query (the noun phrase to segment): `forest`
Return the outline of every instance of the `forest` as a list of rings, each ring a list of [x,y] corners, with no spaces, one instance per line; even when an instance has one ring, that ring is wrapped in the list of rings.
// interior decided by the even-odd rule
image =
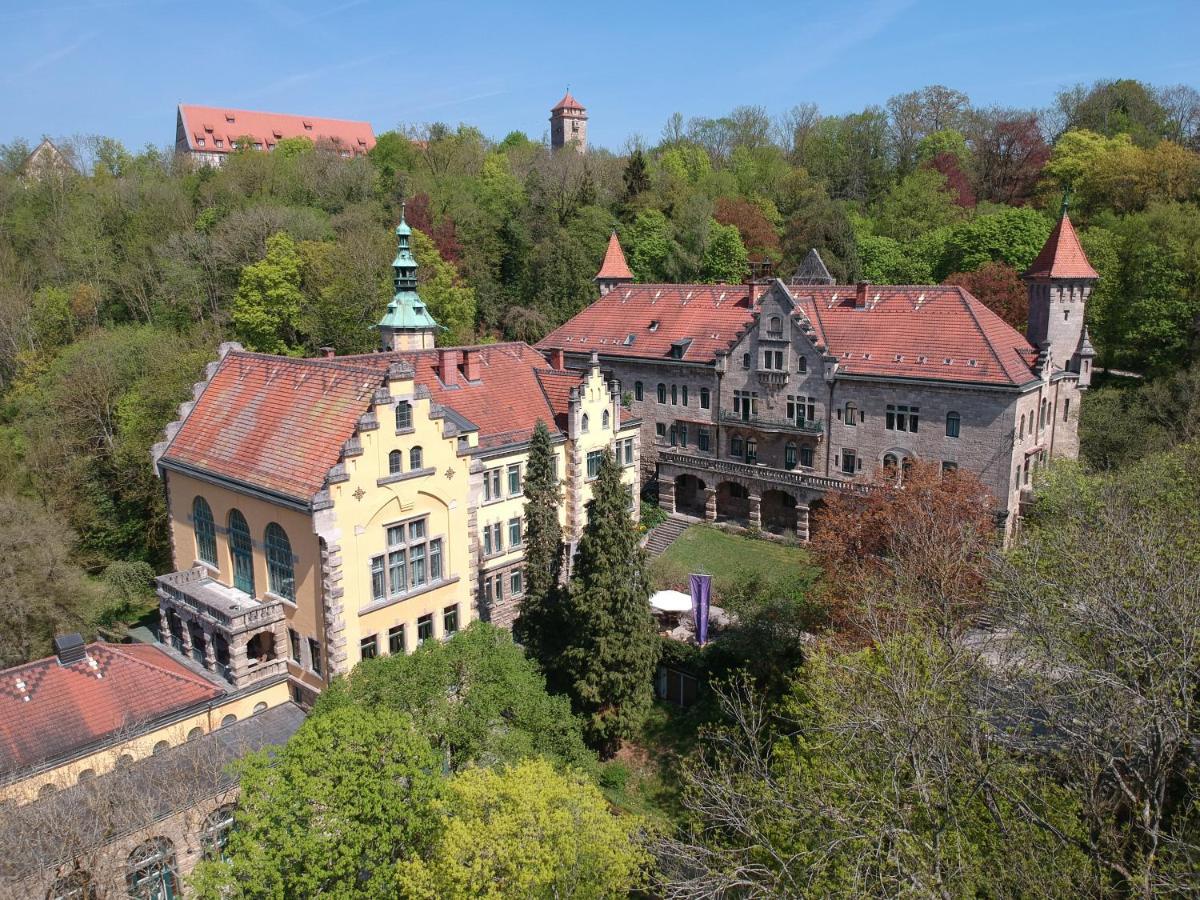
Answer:
[[[669,116],[656,143],[632,137],[622,152],[556,153],[518,131],[493,141],[468,125],[410,126],[382,133],[368,158],[345,159],[303,139],[283,141],[273,153],[241,149],[220,169],[190,167],[167,149],[129,150],[110,137],[77,137],[60,142],[71,167],[40,178],[21,174],[29,142],[0,145],[0,546],[9,579],[26,597],[0,629],[0,662],[7,664],[46,650],[52,630],[70,625],[92,629],[133,614],[138,584],[168,563],[161,493],[148,464],[148,450],[222,339],[235,337],[254,350],[299,354],[368,351],[376,341],[371,331],[390,295],[391,230],[403,210],[415,233],[421,293],[451,341],[536,340],[595,298],[594,276],[610,232],[616,228],[639,281],[741,281],[757,262],[786,277],[813,246],[841,282],[962,283],[1019,329],[1025,324],[1025,292],[1018,275],[1040,248],[1065,200],[1100,280],[1087,311],[1099,366],[1146,376],[1147,388],[1188,370],[1196,350],[1200,276],[1200,94],[1186,86],[1160,88],[1120,79],[1062,90],[1041,110],[979,108],[958,90],[931,85],[846,116],[827,115],[804,103],[777,117],[750,105],[715,119]],[[1135,399],[1137,391],[1100,391],[1088,405],[1095,461],[1107,465],[1164,444],[1191,417]]]

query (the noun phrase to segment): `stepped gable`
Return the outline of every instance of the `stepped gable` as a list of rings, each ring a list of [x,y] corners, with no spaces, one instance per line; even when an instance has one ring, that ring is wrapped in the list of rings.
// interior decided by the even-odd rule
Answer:
[[[262,144],[262,149],[272,149],[280,139],[304,137],[318,143],[329,141],[345,154],[354,156],[366,154],[376,143],[372,127],[368,122],[185,104],[178,106],[178,122],[179,136],[184,137],[190,151],[205,153],[228,153],[233,151],[235,142],[247,136]]]
[[[669,358],[674,344],[689,341],[680,358],[689,362],[713,363],[718,352],[727,351],[753,319],[746,285],[708,284],[631,284],[616,287],[544,338],[536,345],[542,349],[561,349],[567,352],[643,358]]]
[[[194,468],[306,503],[323,488],[328,471],[338,463],[344,442],[353,436],[359,417],[369,409],[374,390],[384,383],[387,366],[362,366],[350,361],[363,358],[301,359],[233,351],[225,356],[163,455],[162,462]]]
[[[598,281],[605,280],[621,280],[632,281],[634,276],[628,265],[616,232],[612,232],[602,264],[594,279]]]
[[[87,645],[85,658],[64,666],[55,655],[0,672],[0,774],[62,757],[106,738],[224,695],[223,690],[170,657],[166,652],[150,644],[110,644],[98,642]]]
[[[866,286],[866,304],[856,306],[856,287],[846,286],[794,285],[787,287],[800,312],[812,322],[819,338],[838,362],[840,374],[912,378],[1016,386],[1032,381],[1036,351],[1025,338],[964,289],[956,286]]]
[[[1098,274],[1090,264],[1078,238],[1071,220],[1064,212],[1035,260],[1028,270],[1022,276],[1026,278],[1081,279],[1098,279]]]

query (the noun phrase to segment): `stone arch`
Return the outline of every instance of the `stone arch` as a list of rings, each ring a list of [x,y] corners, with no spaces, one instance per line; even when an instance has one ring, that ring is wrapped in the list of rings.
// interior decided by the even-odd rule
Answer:
[[[761,492],[761,518],[763,530],[776,534],[794,534],[797,529],[797,498],[792,494],[784,490],[772,488]]]
[[[674,511],[686,515],[701,517],[705,516],[705,482],[693,474],[684,473],[675,477],[674,482]]]
[[[749,490],[745,485],[737,481],[723,481],[717,485],[716,498],[716,511],[718,519],[732,520],[744,525],[748,524],[750,511]]]

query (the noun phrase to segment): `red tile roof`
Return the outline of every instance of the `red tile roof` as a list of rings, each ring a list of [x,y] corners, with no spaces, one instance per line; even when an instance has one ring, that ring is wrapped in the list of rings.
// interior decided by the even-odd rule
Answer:
[[[1088,260],[1069,217],[1065,213],[1057,224],[1034,262],[1023,275],[1028,278],[1071,278],[1094,279],[1100,277]]]
[[[843,285],[781,285],[791,295],[799,313],[812,323],[815,340],[837,358],[841,372],[889,377],[911,377],[979,383],[1018,385],[1030,381],[1036,352],[1025,339],[966,291],[956,286],[868,286],[866,306],[855,309],[855,287]],[[596,351],[605,356],[669,359],[672,346],[689,339],[682,360],[712,364],[718,352],[729,352],[754,320],[744,285],[629,285],[615,288],[541,341],[538,347],[578,353]]]
[[[77,750],[194,705],[220,697],[225,692],[153,645],[92,643],[86,646],[87,658],[69,665],[61,665],[55,656],[0,671],[0,772],[8,772],[66,756]]]
[[[560,110],[568,109],[584,111],[585,109],[568,91],[561,100],[552,108],[552,112],[556,112]]]
[[[343,443],[353,435],[359,416],[366,412],[374,389],[384,383],[387,365],[359,365],[340,359],[304,360],[235,351],[227,354],[164,454],[162,459],[218,474],[305,502],[323,489],[328,470],[338,463]]]
[[[611,235],[602,264],[594,280],[611,280],[620,279],[633,280],[633,275],[628,265],[617,235],[615,230]]]
[[[728,350],[751,321],[746,285],[716,285],[630,284],[616,287],[539,342],[538,348],[560,348],[569,352],[597,352],[609,356],[667,358],[675,342],[690,340],[682,358],[686,361],[712,363],[718,352]]]
[[[267,150],[282,138],[307,137],[315,142],[330,141],[354,155],[364,154],[375,146],[375,138],[371,125],[365,122],[297,115],[180,104],[179,113],[189,149],[198,152],[228,153],[233,150],[233,143],[242,137],[251,136]],[[215,142],[219,137],[223,146],[217,146]],[[198,146],[198,140],[204,140],[204,146]]]

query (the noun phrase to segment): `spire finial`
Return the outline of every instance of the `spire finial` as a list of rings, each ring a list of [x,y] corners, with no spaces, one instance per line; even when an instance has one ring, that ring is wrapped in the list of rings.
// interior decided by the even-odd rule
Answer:
[[[1060,219],[1067,216],[1070,199],[1071,187],[1069,183],[1065,187],[1060,212]]]
[[[405,221],[406,199],[401,199],[400,204],[401,210],[400,208],[401,216],[400,220],[403,224]]]

